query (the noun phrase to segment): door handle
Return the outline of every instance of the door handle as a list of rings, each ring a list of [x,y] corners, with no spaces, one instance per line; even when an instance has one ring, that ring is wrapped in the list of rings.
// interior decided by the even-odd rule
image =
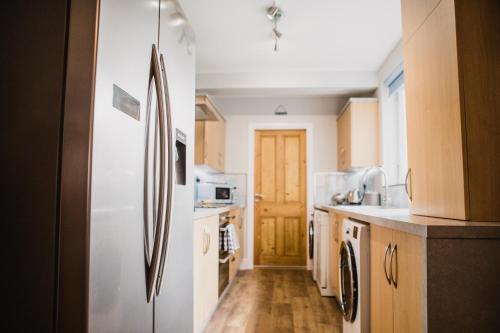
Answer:
[[[390,257],[390,278],[395,288],[397,288],[398,272],[398,267],[397,248],[397,244],[395,244],[391,252]],[[395,263],[396,271],[394,275],[393,273],[393,261],[394,255],[396,256]]]
[[[159,295],[161,291],[168,252],[172,223],[173,192],[174,182],[174,147],[172,115],[170,105],[170,99],[164,59],[162,53],[160,56],[160,62],[162,79],[164,110],[164,116],[167,133],[166,135],[167,139],[167,178],[165,223],[162,248],[160,263],[156,287],[156,294]]]
[[[155,220],[153,250],[150,260],[150,264],[146,266],[146,289],[147,303],[151,302],[155,292],[155,286],[157,279],[159,269],[163,234],[165,225],[164,216],[164,178],[165,166],[164,155],[165,143],[164,120],[164,103],[160,67],[156,46],[153,43],[152,50],[147,103],[146,116],[146,136],[145,159],[145,205],[145,211],[149,211],[148,194],[148,187],[149,181],[148,177],[149,157],[149,128],[151,117],[151,106],[153,93],[155,93],[157,98],[157,108],[153,112],[158,111],[157,117],[153,118],[158,121],[159,135],[160,164],[158,205],[156,212],[153,216]],[[149,229],[149,221],[147,217],[145,219],[145,249],[146,263],[149,258],[149,238],[147,234]],[[154,177],[156,174],[156,134],[154,137],[155,142],[154,161]],[[153,191],[156,195],[156,184],[153,184]],[[156,200],[153,200],[153,211],[156,207]],[[156,130],[156,121],[155,123],[155,132]],[[153,90],[153,84],[155,89]]]
[[[254,196],[255,202],[258,202],[264,199],[264,195],[263,195],[259,193],[255,193]]]
[[[411,183],[410,184],[410,191],[408,190],[408,186],[409,184],[408,179],[411,182],[411,168],[409,168],[406,174],[405,181],[405,190],[408,198],[411,203],[412,199],[412,192]]]
[[[389,284],[391,284],[391,280],[387,272],[387,256],[390,251],[391,253],[391,244],[389,243],[386,248],[385,251],[383,263],[384,273],[386,279]]]

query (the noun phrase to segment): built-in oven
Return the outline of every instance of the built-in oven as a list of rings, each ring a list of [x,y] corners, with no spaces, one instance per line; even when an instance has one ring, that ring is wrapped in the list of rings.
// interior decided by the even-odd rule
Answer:
[[[230,260],[232,256],[228,251],[224,250],[222,245],[226,230],[230,220],[229,213],[230,212],[226,212],[219,215],[219,237],[221,241],[219,243],[219,289],[218,287],[219,296],[224,292],[229,283],[229,266]]]

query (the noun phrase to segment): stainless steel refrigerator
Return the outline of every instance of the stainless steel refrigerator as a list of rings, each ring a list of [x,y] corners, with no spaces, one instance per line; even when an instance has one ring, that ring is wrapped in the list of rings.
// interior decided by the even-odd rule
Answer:
[[[192,31],[180,5],[174,0],[74,0],[59,2],[46,7],[34,4],[12,5],[10,15],[17,15],[27,28],[18,27],[13,19],[13,31],[19,33],[12,42],[12,52],[5,57],[15,65],[15,56],[28,57],[21,51],[24,38],[31,40],[32,59],[26,70],[31,72],[32,80],[9,88],[15,97],[24,88],[26,98],[35,97],[37,89],[58,92],[52,101],[41,99],[35,104],[6,101],[18,113],[6,116],[4,126],[17,126],[26,122],[25,130],[33,129],[35,133],[18,129],[18,142],[33,142],[51,154],[32,154],[31,168],[40,167],[44,172],[36,172],[26,167],[22,176],[12,168],[12,184],[3,182],[14,197],[30,192],[33,196],[25,197],[23,207],[27,212],[40,206],[40,200],[48,202],[35,214],[24,216],[13,208],[5,211],[12,224],[9,231],[14,235],[25,233],[26,239],[20,238],[15,245],[24,250],[15,252],[6,264],[14,268],[9,278],[12,305],[2,326],[10,331],[113,332],[192,332],[193,300],[192,294],[194,122],[195,87],[194,39]],[[6,155],[16,164],[23,165],[29,159],[14,152],[16,148],[9,146]],[[49,183],[44,190],[36,186],[45,180]],[[12,70],[12,81],[23,73]],[[8,135],[15,138],[15,128],[8,128]],[[43,235],[38,238],[29,234],[30,229]],[[15,177],[26,180],[20,189]],[[36,42],[46,38],[46,48]],[[29,275],[32,285],[24,282]],[[52,80],[42,80],[43,74]]]

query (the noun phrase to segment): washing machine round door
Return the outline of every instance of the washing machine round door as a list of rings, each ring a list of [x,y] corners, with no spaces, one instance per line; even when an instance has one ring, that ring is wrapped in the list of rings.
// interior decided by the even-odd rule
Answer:
[[[353,322],[356,316],[358,301],[358,279],[356,266],[356,262],[352,245],[349,241],[342,241],[340,248],[339,262],[340,268],[340,301],[343,313],[344,319],[349,322]]]

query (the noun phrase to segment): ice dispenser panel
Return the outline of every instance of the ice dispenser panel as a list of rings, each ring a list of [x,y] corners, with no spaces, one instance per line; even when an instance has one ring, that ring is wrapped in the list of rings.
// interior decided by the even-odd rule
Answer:
[[[178,185],[186,185],[186,134],[176,128],[175,156],[175,161],[176,183]]]

